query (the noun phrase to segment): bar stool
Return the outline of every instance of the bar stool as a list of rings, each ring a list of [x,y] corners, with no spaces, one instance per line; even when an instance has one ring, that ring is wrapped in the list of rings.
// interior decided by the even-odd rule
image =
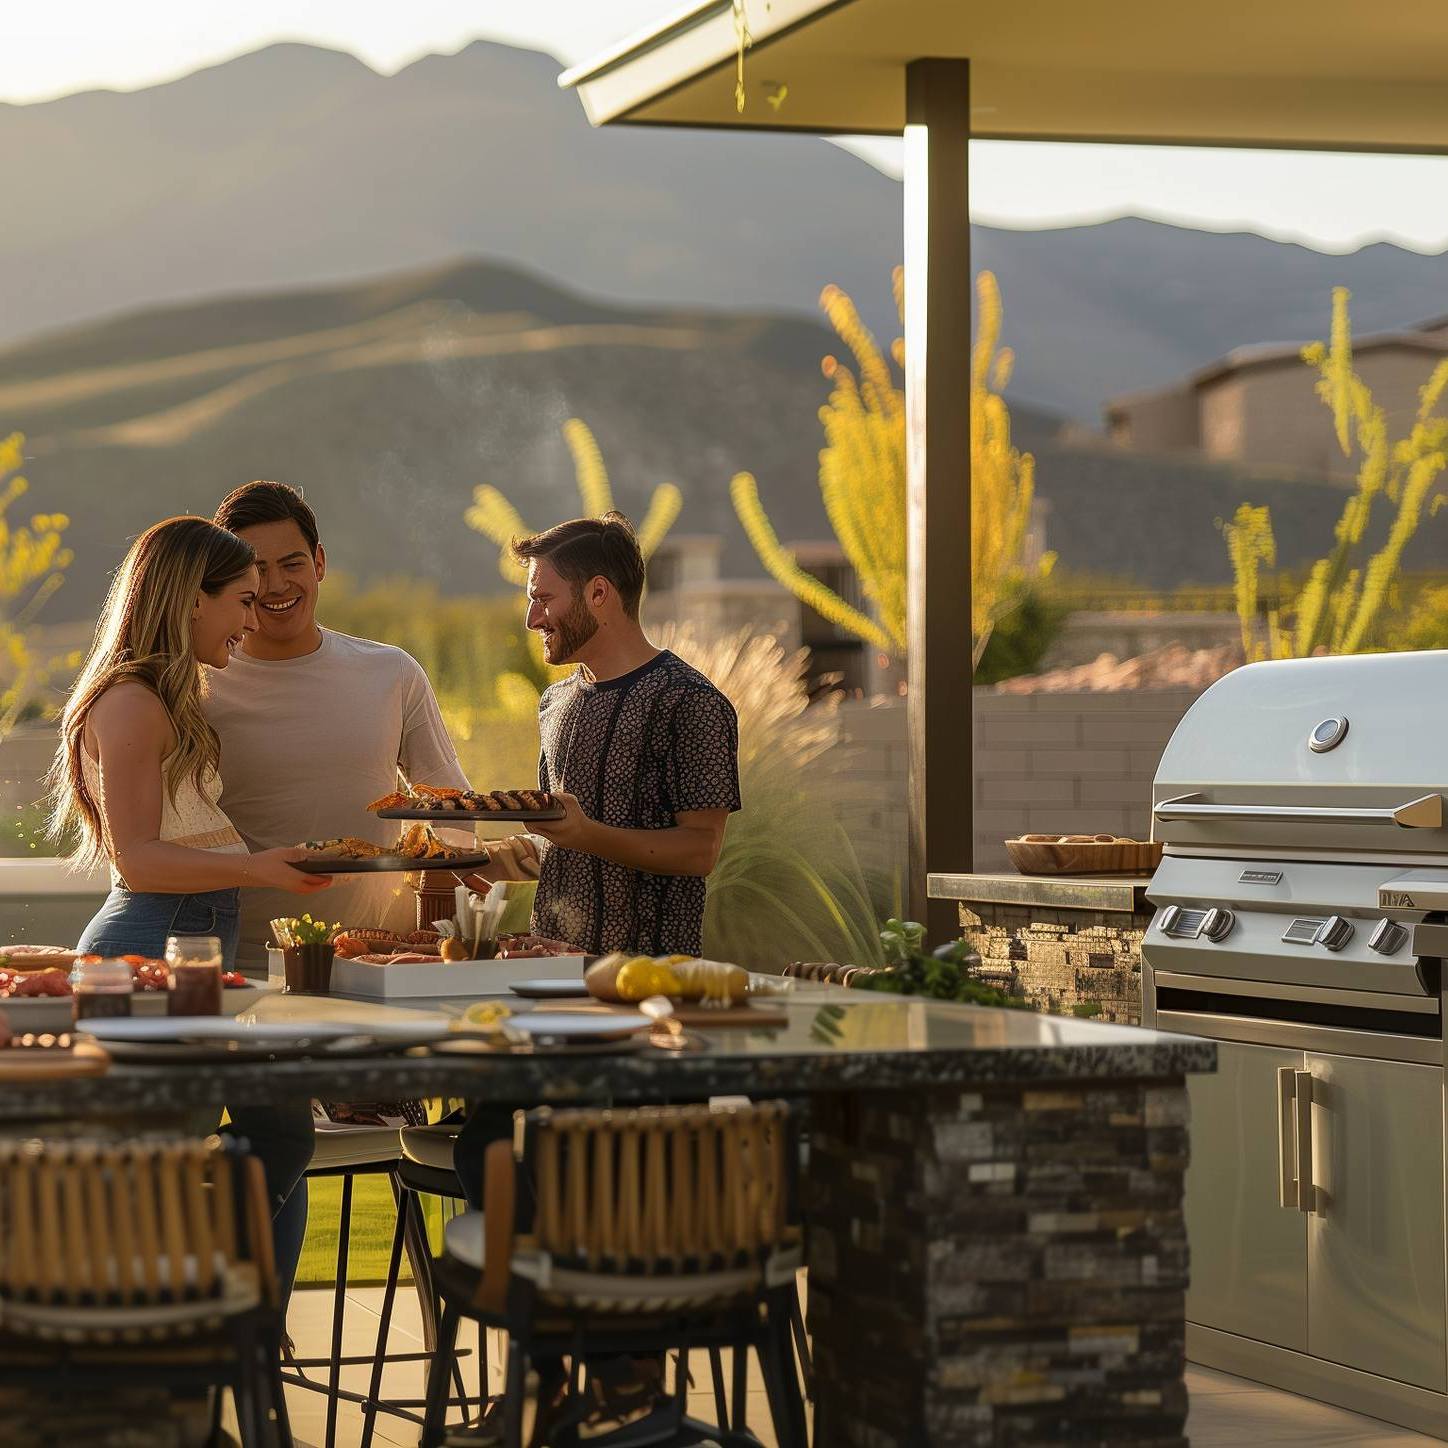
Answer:
[[[370,1445],[377,1412],[424,1406],[424,1400],[388,1403],[380,1397],[387,1329],[399,1274],[401,1252],[407,1249],[423,1314],[424,1346],[429,1356],[436,1352],[440,1302],[432,1274],[432,1259],[426,1236],[421,1198],[428,1195],[454,1202],[466,1200],[454,1167],[454,1148],[461,1125],[455,1122],[402,1127],[398,1135],[399,1157],[391,1174],[398,1210],[370,1385],[364,1407],[364,1431],[360,1448]],[[485,1415],[492,1400],[488,1389],[489,1363],[486,1330],[478,1326],[479,1416]],[[461,1405],[466,1417],[470,1406],[460,1370],[454,1361],[452,1375],[457,1395],[447,1406]],[[421,1419],[410,1412],[397,1414],[420,1423]]]
[[[338,1407],[344,1400],[364,1408],[364,1445],[370,1442],[378,1410],[419,1423],[420,1415],[406,1410],[423,1406],[421,1399],[386,1402],[379,1400],[382,1370],[389,1363],[430,1361],[436,1338],[437,1304],[431,1284],[430,1251],[420,1217],[404,1209],[408,1203],[396,1175],[402,1156],[397,1126],[356,1126],[319,1131],[307,1179],[341,1178],[330,1357],[299,1358],[288,1353],[282,1379],[287,1384],[328,1397],[325,1448],[335,1448]],[[393,1238],[397,1247],[390,1260],[375,1354],[345,1356],[343,1350],[354,1180],[359,1177],[388,1176],[398,1214],[398,1226]],[[423,1352],[390,1352],[387,1346],[404,1245],[413,1269],[424,1325]],[[343,1367],[371,1364],[374,1373],[368,1394],[359,1394],[340,1385]],[[453,1368],[459,1396],[449,1401],[468,1407],[460,1370]],[[307,1369],[327,1368],[324,1382],[308,1376]]]
[[[765,1102],[720,1110],[694,1106],[606,1110],[529,1111],[519,1161],[509,1142],[493,1141],[486,1154],[485,1213],[466,1213],[449,1222],[437,1271],[445,1304],[438,1351],[430,1370],[422,1448],[442,1443],[449,1355],[462,1316],[506,1330],[509,1341],[502,1428],[507,1448],[519,1448],[528,1363],[570,1358],[564,1410],[577,1415],[586,1396],[582,1375],[590,1356],[679,1352],[673,1405],[665,1431],[681,1442],[715,1441],[725,1448],[759,1448],[759,1440],[742,1424],[705,1425],[686,1415],[689,1349],[731,1348],[758,1352],[779,1448],[805,1448],[806,1422],[791,1350],[790,1301],[801,1260],[793,1121],[785,1102]],[[624,1430],[616,1440],[645,1441]]]
[[[213,1136],[207,1140],[137,1141],[6,1141],[0,1144],[0,1221],[4,1227],[4,1250],[0,1254],[0,1383],[62,1399],[76,1388],[148,1384],[173,1391],[189,1388],[213,1390],[213,1437],[219,1425],[222,1387],[232,1388],[244,1448],[293,1444],[277,1367],[282,1331],[266,1186],[260,1162]],[[43,1425],[15,1422],[22,1432],[55,1441]]]

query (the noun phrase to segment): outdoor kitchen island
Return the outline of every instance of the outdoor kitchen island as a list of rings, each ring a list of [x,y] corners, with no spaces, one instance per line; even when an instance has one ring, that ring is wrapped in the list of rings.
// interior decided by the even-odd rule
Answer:
[[[817,1444],[848,1448],[1086,1442],[1185,1445],[1184,1302],[1188,1262],[1181,1200],[1188,1147],[1185,1077],[1215,1068],[1215,1046],[1204,1041],[1113,1025],[818,988],[785,997],[783,1027],[704,1031],[705,1050],[560,1057],[417,1054],[342,1060],[140,1066],[117,1064],[103,1077],[12,1086],[0,1096],[0,1132],[144,1121],[149,1127],[207,1100],[221,1105],[311,1098],[370,1100],[461,1095],[556,1104],[649,1101],[726,1094],[791,1097],[808,1107],[810,1144],[802,1188],[809,1269],[809,1314],[814,1343]],[[280,995],[257,1008],[298,1018],[343,1012],[363,1026],[375,1005]]]

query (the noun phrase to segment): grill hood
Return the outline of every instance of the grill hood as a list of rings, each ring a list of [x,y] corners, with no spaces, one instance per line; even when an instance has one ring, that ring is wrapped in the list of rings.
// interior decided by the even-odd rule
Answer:
[[[1243,854],[1448,864],[1448,650],[1265,662],[1241,667],[1212,685],[1184,715],[1160,762],[1153,788],[1154,834],[1172,854]]]

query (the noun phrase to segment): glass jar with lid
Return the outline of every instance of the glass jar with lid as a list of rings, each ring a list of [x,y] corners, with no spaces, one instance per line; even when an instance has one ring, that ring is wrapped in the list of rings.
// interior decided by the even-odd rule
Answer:
[[[134,982],[132,969],[126,961],[84,954],[77,958],[71,970],[70,977],[76,1020],[123,1016],[131,1015]]]
[[[170,971],[170,990],[168,998],[168,1015],[177,1016],[220,1015],[222,1011],[222,953],[220,939],[214,936],[171,936],[167,938],[165,959]]]

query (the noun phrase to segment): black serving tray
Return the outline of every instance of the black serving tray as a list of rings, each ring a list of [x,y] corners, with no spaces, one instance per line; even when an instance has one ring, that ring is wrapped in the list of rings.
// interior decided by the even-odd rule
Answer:
[[[387,855],[361,859],[328,859],[319,857],[292,862],[293,867],[305,873],[326,874],[421,872],[438,872],[457,873],[484,867],[492,861],[486,850],[449,859],[422,859],[392,855]]]

